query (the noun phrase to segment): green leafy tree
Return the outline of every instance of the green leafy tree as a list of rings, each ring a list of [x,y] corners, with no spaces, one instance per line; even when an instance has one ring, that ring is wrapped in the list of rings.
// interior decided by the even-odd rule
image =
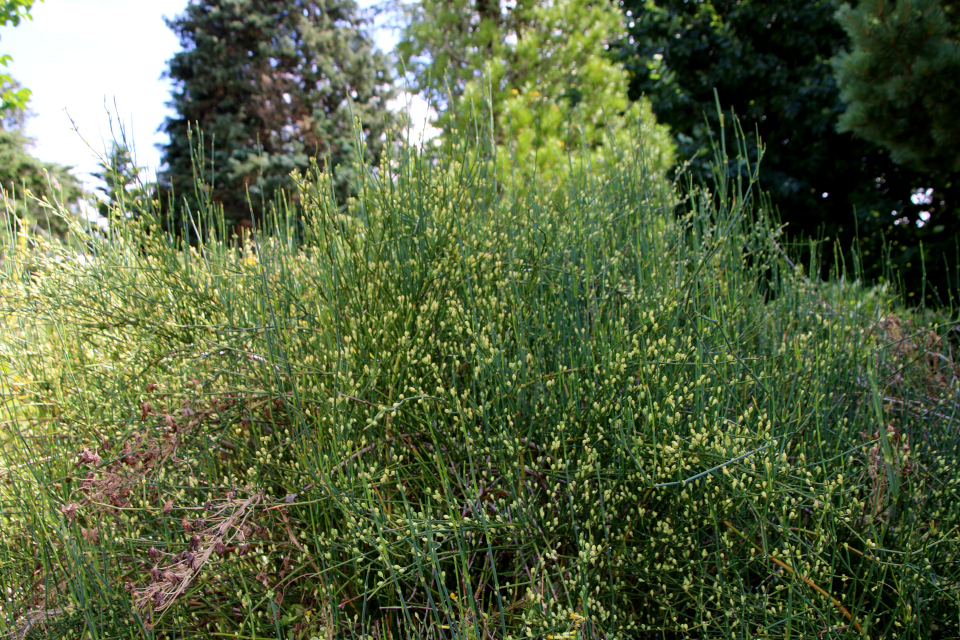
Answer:
[[[21,109],[12,109],[5,112],[0,120],[0,204],[0,213],[7,215],[13,214],[29,227],[41,233],[48,233],[58,237],[65,237],[68,231],[68,225],[61,215],[53,215],[54,207],[79,217],[81,204],[84,194],[82,186],[75,176],[69,172],[69,167],[41,161],[29,153],[33,142],[22,130],[29,114]]]
[[[609,135],[620,144],[633,144],[638,125],[644,130],[649,157],[654,165],[663,169],[672,163],[672,144],[665,128],[657,126],[648,105],[627,101],[625,73],[607,57],[606,49],[622,32],[618,11],[606,2],[592,3],[581,0],[519,0],[510,8],[492,0],[424,0],[408,7],[409,21],[397,49],[413,89],[440,108],[439,127],[448,133],[453,126],[465,131],[489,98],[494,138],[501,149],[500,162],[508,162],[526,178],[535,172],[548,180],[566,161],[568,149],[575,144],[597,149]]]
[[[350,194],[350,162],[356,154],[355,121],[360,121],[368,159],[377,162],[391,117],[384,104],[393,95],[384,55],[373,50],[353,0],[191,0],[183,14],[167,22],[184,48],[171,59],[167,75],[176,85],[170,106],[177,112],[162,125],[170,140],[163,150],[167,169],[162,178],[164,187],[194,205],[205,196],[194,191],[194,170],[201,182],[212,187],[211,199],[224,207],[225,216],[232,224],[251,217],[248,197],[256,210],[295,188],[290,173],[308,168],[312,158],[337,168],[337,187],[341,198]]]
[[[770,193],[790,236],[818,235],[850,241],[859,235],[867,276],[883,277],[885,261],[891,260],[917,294],[924,290],[920,282],[925,262],[929,277],[943,264],[944,254],[952,257],[957,228],[958,182],[948,175],[913,170],[896,162],[888,150],[836,128],[845,109],[830,61],[848,46],[847,36],[835,17],[840,3],[834,0],[710,0],[689,3],[682,0],[624,0],[623,8],[629,36],[617,46],[618,55],[630,74],[630,98],[648,97],[659,121],[670,126],[677,142],[679,160],[689,162],[689,171],[697,178],[709,179],[710,143],[721,129],[715,101],[718,95],[727,123],[735,113],[747,134],[757,133],[766,151],[760,169],[761,187]],[[747,152],[756,160],[759,146],[751,134]],[[937,285],[941,293],[957,284],[947,282],[945,272]]]
[[[29,89],[18,86],[10,75],[5,73],[0,73],[0,113],[25,108],[31,94]],[[17,26],[23,18],[32,19],[30,11],[37,0],[0,0],[0,27],[9,25]],[[7,67],[12,58],[6,54],[0,54],[0,66]]]
[[[854,7],[844,4],[837,17],[850,39],[849,51],[840,54],[834,60],[842,100],[848,105],[838,122],[839,131],[847,131],[889,149],[895,161],[924,170],[960,172],[960,22],[956,5],[932,0],[862,0]]]

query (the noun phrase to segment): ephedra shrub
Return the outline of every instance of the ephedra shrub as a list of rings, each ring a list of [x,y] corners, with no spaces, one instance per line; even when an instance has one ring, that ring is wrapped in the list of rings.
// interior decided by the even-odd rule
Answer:
[[[192,218],[195,234],[167,234],[148,214],[118,221],[104,237],[90,239],[83,256],[14,228],[4,249],[2,350],[3,436],[0,627],[12,637],[91,638],[808,638],[944,638],[957,636],[960,595],[957,368],[949,326],[924,325],[883,290],[811,281],[781,250],[750,168],[714,193],[696,192],[678,218],[672,185],[646,171],[642,145],[613,152],[555,188],[522,189],[494,175],[483,147],[460,147],[435,163],[407,150],[364,177],[354,201],[335,203],[328,175],[300,177],[302,224],[274,215],[242,249],[223,236],[216,220]]]

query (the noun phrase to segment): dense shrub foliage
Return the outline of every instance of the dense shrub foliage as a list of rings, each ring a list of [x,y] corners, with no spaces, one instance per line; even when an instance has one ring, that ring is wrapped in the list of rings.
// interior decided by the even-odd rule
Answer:
[[[886,291],[812,281],[782,251],[752,181],[719,180],[720,193],[694,193],[684,218],[677,219],[672,186],[645,169],[641,148],[607,156],[554,191],[523,188],[498,180],[482,152],[461,149],[437,164],[407,154],[369,172],[346,209],[333,202],[331,180],[319,172],[299,180],[307,222],[266,221],[253,244],[219,241],[216,221],[192,220],[203,243],[183,247],[143,217],[122,221],[82,256],[19,230],[4,245],[2,356],[3,445],[0,586],[6,594],[0,624],[12,637],[105,638],[813,638],[943,638],[957,636],[960,600],[957,370],[948,330],[898,310]]]
[[[939,34],[915,26],[924,9],[937,1],[873,2],[762,0],[623,0],[628,35],[615,50],[631,76],[630,98],[648,97],[659,122],[670,127],[677,141],[677,155],[695,176],[710,178],[712,157],[708,152],[721,118],[716,102],[719,96],[726,118],[740,117],[748,134],[747,151],[754,158],[762,151],[761,186],[770,193],[790,238],[803,243],[806,237],[839,239],[845,246],[857,240],[867,281],[901,281],[903,292],[914,303],[950,305],[960,292],[956,256],[960,182],[947,161],[919,172],[894,162],[887,147],[837,130],[838,120],[848,120],[851,112],[875,109],[859,123],[877,128],[888,139],[911,126],[905,140],[920,141],[928,154],[941,147],[931,144],[925,90],[914,90],[909,83],[920,82],[926,87],[943,87],[933,99],[938,109],[950,112],[952,83],[938,82],[928,71],[950,68],[952,53]],[[875,64],[859,76],[861,95],[841,94],[831,61],[856,50],[859,63],[897,60],[892,65]],[[931,40],[923,54],[934,58],[904,75],[911,78],[896,86],[890,78],[900,63],[913,68],[916,60],[904,49],[912,30]],[[895,6],[898,18],[906,18],[907,31],[891,27],[879,37],[872,30],[853,40],[846,30],[855,27],[836,12],[849,4],[857,8],[846,15],[864,15],[862,29],[885,29]],[[855,106],[854,98],[870,102],[887,89],[892,102],[883,107]],[[960,76],[955,62],[949,77]]]

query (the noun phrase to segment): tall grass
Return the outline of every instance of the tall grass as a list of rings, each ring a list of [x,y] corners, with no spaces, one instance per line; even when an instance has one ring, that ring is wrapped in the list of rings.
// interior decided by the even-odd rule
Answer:
[[[183,217],[196,233],[168,234],[151,214],[119,221],[83,255],[12,228],[3,251],[2,430],[0,585],[5,593],[0,628],[14,638],[673,638],[946,638],[960,635],[960,495],[957,370],[950,324],[926,326],[883,289],[812,281],[782,252],[750,166],[732,178],[720,157],[716,192],[696,191],[678,219],[673,186],[646,169],[642,147],[608,152],[603,163],[573,172],[562,187],[518,188],[494,170],[483,146],[464,143],[437,163],[406,150],[363,176],[356,199],[335,203],[329,177],[318,171],[300,179],[302,226],[279,213],[264,220],[255,240],[238,249],[214,216]]]

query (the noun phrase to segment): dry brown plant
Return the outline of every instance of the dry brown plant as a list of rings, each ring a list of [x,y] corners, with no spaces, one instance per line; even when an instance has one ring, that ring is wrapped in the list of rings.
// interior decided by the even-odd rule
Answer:
[[[186,435],[192,432],[206,419],[217,412],[214,407],[199,412],[186,405],[170,413],[155,412],[149,402],[142,402],[141,407],[141,421],[145,422],[152,417],[161,419],[156,424],[136,433],[124,442],[120,451],[112,455],[114,460],[103,466],[100,461],[109,454],[111,445],[105,437],[96,452],[84,447],[78,455],[75,466],[86,466],[89,471],[80,479],[79,490],[86,494],[82,503],[104,505],[120,508],[128,506],[131,489],[142,484],[144,478],[157,471],[169,460],[174,458]],[[64,513],[73,520],[73,513]]]
[[[152,583],[146,587],[135,590],[135,606],[142,611],[150,608],[154,612],[163,612],[173,604],[186,590],[214,554],[225,555],[225,549],[235,540],[243,543],[245,539],[244,525],[264,498],[261,493],[256,493],[244,500],[228,499],[220,502],[218,507],[214,502],[209,505],[214,514],[205,520],[214,523],[192,534],[188,548],[176,557],[176,562],[162,567],[156,565],[150,572]],[[190,530],[194,526],[185,520],[185,529]]]
[[[960,378],[960,368],[949,344],[931,328],[918,328],[914,321],[904,319],[899,316],[891,315],[882,319],[877,328],[878,337],[888,346],[887,351],[892,357],[892,364],[886,367],[886,384],[895,389],[905,382],[904,374],[908,369],[912,372],[919,372],[925,394],[929,399],[938,399],[942,392],[955,386]],[[887,402],[894,401],[898,404],[904,403],[904,399],[883,398]]]

